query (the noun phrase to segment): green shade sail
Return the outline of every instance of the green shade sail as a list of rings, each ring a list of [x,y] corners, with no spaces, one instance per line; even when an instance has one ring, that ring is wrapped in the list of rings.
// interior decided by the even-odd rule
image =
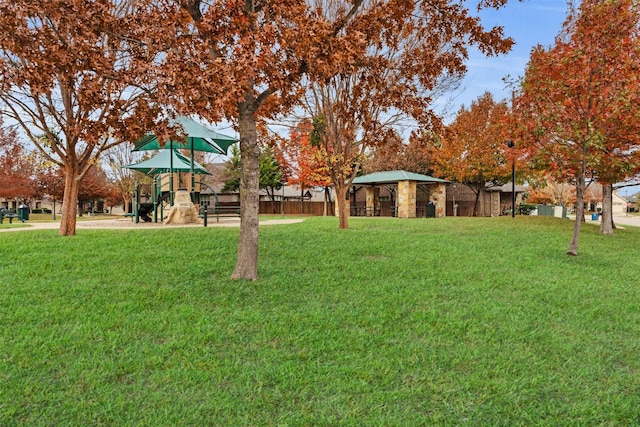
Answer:
[[[171,148],[176,149],[182,149],[215,153],[226,155],[229,147],[233,144],[237,142],[237,139],[214,131],[200,124],[194,120],[188,117],[179,117],[170,121],[171,126],[182,127],[186,136],[186,139],[177,139],[169,141],[159,141],[157,137],[153,134],[148,134],[136,141],[134,141],[135,151],[150,150],[158,150]]]
[[[198,174],[210,174],[204,167],[196,162],[192,162],[185,156],[174,150],[161,150],[158,154],[150,159],[134,164],[123,166],[125,168],[139,171],[149,175],[176,172],[192,172]]]
[[[426,175],[400,170],[391,171],[377,172],[357,177],[353,180],[353,184],[366,185],[374,185],[395,183],[399,181],[415,181],[421,183],[447,183],[448,181]]]

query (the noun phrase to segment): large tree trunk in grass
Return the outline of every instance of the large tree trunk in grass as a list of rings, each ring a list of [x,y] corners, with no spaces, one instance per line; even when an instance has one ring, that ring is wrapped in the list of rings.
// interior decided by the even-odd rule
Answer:
[[[606,235],[613,235],[613,231],[614,225],[613,226],[612,203],[612,195],[613,189],[611,184],[603,184],[602,186],[603,202],[602,217],[601,219],[599,233]]]
[[[337,184],[335,190],[336,207],[338,211],[339,223],[339,228],[344,229],[348,229],[348,220],[350,212],[350,203],[346,200],[347,191],[347,187],[343,184]]]
[[[581,225],[584,220],[584,202],[585,182],[585,178],[583,174],[577,178],[576,185],[576,215],[574,229],[572,239],[569,248],[567,252],[568,255],[577,256],[578,252],[578,247],[579,237]]]
[[[77,177],[77,171],[73,165],[68,165],[65,169],[65,183],[63,199],[61,219],[59,231],[59,235],[64,236],[72,236],[76,234],[76,217],[78,204],[77,201],[79,189],[79,183]]]
[[[258,222],[259,194],[259,159],[260,151],[257,141],[257,136],[255,116],[255,103],[252,99],[239,104],[239,121],[240,147],[242,172],[240,180],[240,194],[241,220],[237,262],[231,278],[236,279],[258,280],[258,242],[259,226]]]

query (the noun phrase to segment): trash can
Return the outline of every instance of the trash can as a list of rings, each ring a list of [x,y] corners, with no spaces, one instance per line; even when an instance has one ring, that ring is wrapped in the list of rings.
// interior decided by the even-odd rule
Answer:
[[[599,218],[599,214],[597,213],[593,213],[591,219],[595,221],[597,221]]]
[[[18,209],[18,219],[19,219],[24,222],[25,220],[29,220],[29,207],[25,205],[20,205]]]
[[[426,206],[426,217],[429,218],[435,218],[436,216],[436,208],[434,203],[433,202],[429,202]]]

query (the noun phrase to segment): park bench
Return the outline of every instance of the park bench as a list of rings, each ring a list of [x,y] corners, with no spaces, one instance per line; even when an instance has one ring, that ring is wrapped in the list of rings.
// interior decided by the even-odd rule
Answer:
[[[201,206],[199,218],[205,218],[205,211],[206,213],[206,217],[210,217],[215,216],[218,223],[221,216],[222,217],[235,216],[240,217],[241,213],[240,202],[234,203],[228,203],[222,204],[216,203],[213,205],[205,206]],[[205,223],[206,226],[206,220]]]
[[[15,218],[19,218],[17,214],[14,210],[4,209],[0,209],[0,224],[3,223],[5,217],[9,219],[9,223],[12,223],[14,217]],[[24,219],[20,218],[21,221],[24,222]]]

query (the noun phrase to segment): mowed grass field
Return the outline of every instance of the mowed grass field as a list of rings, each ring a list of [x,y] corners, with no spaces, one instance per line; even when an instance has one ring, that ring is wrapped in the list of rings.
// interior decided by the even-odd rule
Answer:
[[[310,218],[299,224],[261,227],[259,281],[230,281],[236,257],[238,229],[208,227],[158,230],[79,230],[77,237],[58,237],[55,230],[0,233],[0,425],[5,426],[305,426],[524,425],[636,425],[640,424],[640,229],[629,227],[610,236],[598,235],[596,225],[584,224],[578,257],[565,256],[574,223],[568,220],[537,217],[498,218],[392,219],[351,219],[349,230],[338,230],[336,218]]]

